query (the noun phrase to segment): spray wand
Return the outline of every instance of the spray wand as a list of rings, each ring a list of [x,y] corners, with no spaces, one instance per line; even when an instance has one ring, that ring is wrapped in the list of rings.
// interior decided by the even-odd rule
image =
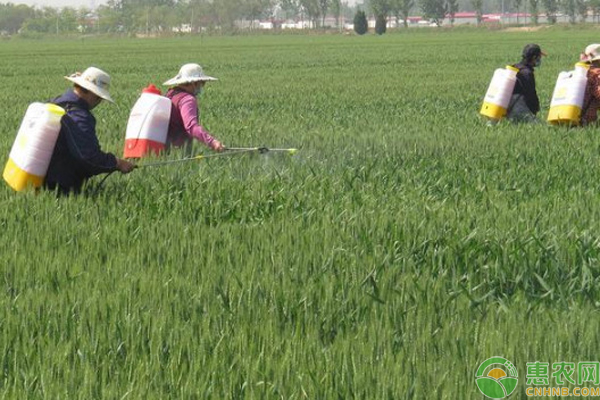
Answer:
[[[152,167],[199,160],[209,158],[222,157],[251,152],[258,152],[260,155],[268,152],[286,152],[291,155],[296,153],[298,149],[292,148],[278,148],[256,147],[250,147],[246,148],[242,147],[237,148],[235,147],[228,147],[223,149],[227,152],[206,155],[200,154],[195,156],[178,159],[161,161],[149,163],[139,164],[135,166],[137,168]]]

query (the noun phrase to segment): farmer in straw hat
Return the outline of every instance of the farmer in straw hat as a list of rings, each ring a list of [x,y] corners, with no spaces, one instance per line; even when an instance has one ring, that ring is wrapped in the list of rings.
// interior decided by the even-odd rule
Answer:
[[[589,44],[579,58],[581,61],[589,63],[590,67],[587,74],[587,82],[584,96],[581,121],[582,125],[592,124],[597,122],[597,114],[600,107],[600,44]]]
[[[109,93],[110,77],[106,72],[92,66],[81,73],[76,73],[64,78],[74,83],[74,87],[51,101],[66,110],[66,114],[61,121],[61,129],[52,156],[44,183],[44,187],[50,190],[57,190],[59,194],[79,193],[85,181],[95,175],[112,172],[118,170],[123,173],[127,173],[133,170],[134,165],[111,154],[101,150],[96,133],[96,120],[90,111],[104,100],[114,103]]]
[[[519,70],[516,77],[517,81],[511,99],[507,115],[508,119],[514,122],[537,122],[536,116],[540,109],[539,97],[537,95],[534,69],[541,66],[542,56],[546,55],[537,44],[527,44],[522,51],[522,58],[520,62],[512,65]]]
[[[207,81],[216,81],[217,79],[211,76],[205,75],[200,65],[191,63],[183,65],[177,75],[163,84],[170,87],[166,95],[172,102],[172,109],[167,138],[167,147],[180,147],[185,146],[188,152],[191,150],[192,140],[194,138],[204,143],[212,149],[216,151],[222,151],[225,147],[209,133],[199,122],[199,110],[195,97],[201,94],[204,86]]]

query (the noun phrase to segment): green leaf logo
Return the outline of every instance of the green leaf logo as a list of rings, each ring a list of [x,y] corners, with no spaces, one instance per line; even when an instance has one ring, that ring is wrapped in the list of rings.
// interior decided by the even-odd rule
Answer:
[[[492,399],[504,399],[515,391],[518,381],[518,372],[511,362],[502,357],[491,357],[483,362],[476,371],[475,377],[475,381],[481,393]]]

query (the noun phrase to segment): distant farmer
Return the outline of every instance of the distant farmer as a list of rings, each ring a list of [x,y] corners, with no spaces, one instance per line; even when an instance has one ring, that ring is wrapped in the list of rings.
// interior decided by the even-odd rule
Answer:
[[[590,44],[580,56],[580,60],[589,63],[590,67],[587,74],[587,82],[583,102],[581,122],[582,125],[592,124],[597,122],[597,114],[600,107],[600,44]]]
[[[76,73],[64,78],[74,83],[74,87],[51,101],[65,109],[67,114],[61,119],[61,128],[45,179],[44,188],[51,190],[57,190],[59,194],[79,193],[85,181],[93,176],[118,170],[123,173],[127,173],[133,170],[134,165],[101,150],[96,133],[96,120],[91,111],[104,99],[112,103],[109,93],[110,76],[99,68],[91,67],[80,73]]]
[[[199,122],[199,111],[196,99],[202,92],[204,86],[207,81],[216,81],[217,79],[213,77],[205,75],[200,65],[191,63],[183,65],[177,75],[163,84],[170,87],[166,95],[172,102],[172,108],[171,115],[167,137],[167,148],[172,147],[181,147],[185,146],[188,152],[191,148],[192,140],[195,139],[202,142],[215,151],[221,151],[224,149],[223,145],[210,134]]]
[[[534,72],[534,68],[540,66],[542,61],[542,56],[546,55],[537,44],[527,44],[522,51],[522,60],[512,66],[519,69],[516,77],[517,79],[508,109],[507,118],[515,122],[537,122],[536,116],[540,109],[539,99],[536,90],[536,86]]]

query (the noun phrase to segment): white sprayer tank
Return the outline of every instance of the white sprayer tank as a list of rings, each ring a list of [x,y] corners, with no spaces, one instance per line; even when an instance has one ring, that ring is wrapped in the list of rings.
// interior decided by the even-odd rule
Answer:
[[[65,109],[53,104],[36,102],[29,105],[18,132],[9,155],[3,174],[4,179],[15,191],[22,191],[29,186],[36,187],[41,186],[47,171],[61,127],[61,118],[65,113]]]
[[[508,108],[516,81],[516,76],[519,70],[516,68],[511,66],[507,66],[504,69],[500,68],[495,70],[484,99],[480,114],[487,117],[492,120],[500,120],[507,114]]]
[[[127,124],[125,145],[124,150],[124,158],[140,158],[151,152],[158,155],[165,147],[171,111],[171,100],[163,95],[153,84],[144,89],[141,95],[133,107]]]
[[[564,72],[560,72],[554,89],[547,121],[554,125],[578,125],[580,121],[582,110],[585,91],[587,83],[587,74],[589,69],[589,65],[585,63],[577,63],[572,71]]]

